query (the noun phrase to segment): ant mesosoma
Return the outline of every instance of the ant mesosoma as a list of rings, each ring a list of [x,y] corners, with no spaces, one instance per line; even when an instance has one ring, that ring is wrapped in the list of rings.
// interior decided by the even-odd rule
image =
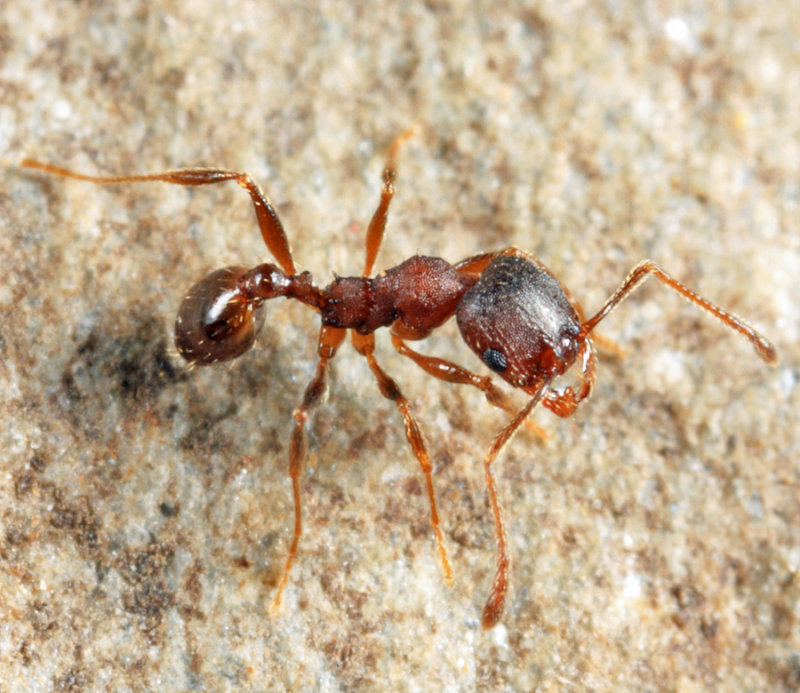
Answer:
[[[587,321],[579,305],[558,279],[534,257],[515,248],[475,255],[453,265],[440,258],[416,255],[377,275],[371,276],[384,233],[396,175],[395,157],[402,142],[412,134],[411,129],[396,138],[389,151],[379,203],[366,231],[366,262],[361,276],[336,278],[323,290],[314,285],[310,272],[297,272],[284,227],[271,203],[248,173],[209,168],[180,169],[145,175],[91,176],[27,159],[22,166],[97,184],[160,181],[189,187],[235,180],[251,197],[264,243],[281,267],[268,262],[249,269],[238,265],[216,270],[195,284],[182,301],[175,324],[175,346],[189,364],[207,365],[236,358],[251,348],[264,321],[263,301],[279,297],[298,299],[321,314],[317,370],[293,415],[294,421],[289,450],[289,468],[294,504],[294,534],[271,607],[276,611],[297,554],[302,527],[300,480],[308,449],[306,426],[312,411],[327,397],[330,363],[349,330],[354,348],[366,359],[383,396],[394,402],[403,417],[408,441],[425,477],[434,535],[446,583],[453,581],[439,519],[432,480],[432,463],[410,404],[394,380],[379,365],[374,356],[374,331],[390,326],[393,348],[431,375],[449,383],[472,385],[482,391],[490,404],[514,414],[510,397],[486,376],[480,376],[445,359],[424,355],[410,348],[406,342],[424,338],[455,314],[461,336],[487,367],[527,394],[530,400],[497,435],[484,458],[485,478],[496,531],[496,571],[490,595],[483,610],[482,623],[485,630],[496,625],[502,614],[509,582],[510,557],[492,463],[538,403],[565,418],[592,392],[596,367],[590,332],[648,276],[653,276],[748,339],[761,359],[773,365],[777,360],[775,347],[746,322],[705,300],[649,260],[639,263],[597,313]],[[554,388],[553,381],[578,361],[580,384]]]

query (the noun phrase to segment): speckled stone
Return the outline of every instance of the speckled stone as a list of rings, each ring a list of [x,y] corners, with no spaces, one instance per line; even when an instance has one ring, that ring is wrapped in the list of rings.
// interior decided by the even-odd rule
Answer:
[[[800,298],[800,15],[786,3],[655,3],[285,2],[62,3],[10,0],[0,9],[0,249],[0,416],[0,689],[12,691],[515,691],[796,690],[800,685],[800,438],[798,434]],[[512,595],[501,626],[484,634],[479,618],[494,572],[493,527],[484,489],[482,456],[506,419],[474,392],[434,381],[393,351],[385,333],[378,334],[377,357],[408,394],[428,439],[455,588],[445,587],[433,542],[422,475],[406,443],[400,415],[379,393],[364,361],[346,344],[334,363],[332,397],[311,423],[311,455],[303,483],[305,534],[279,616],[267,613],[291,538],[292,507],[286,460],[292,411],[314,371],[317,317],[303,306],[276,301],[256,349],[229,366],[186,370],[170,345],[175,311],[186,288],[210,268],[259,262],[267,257],[246,196],[235,184],[190,190],[156,183],[102,188],[15,168],[25,155],[92,173],[155,171],[194,164],[249,170],[271,196],[290,235],[297,262],[324,283],[362,267],[364,229],[378,200],[381,170],[390,141],[414,123],[420,131],[400,152],[397,191],[378,265],[383,270],[418,252],[456,259],[512,245],[530,250],[561,278],[590,314],[638,261],[649,256],[698,291],[750,320],[776,341],[782,361],[772,370],[757,360],[747,344],[655,283],[643,288],[602,324],[602,333],[627,350],[622,358],[601,349],[596,393],[568,420],[537,412],[547,443],[527,431],[517,436],[496,465],[514,559]],[[485,374],[451,322],[419,347]]]

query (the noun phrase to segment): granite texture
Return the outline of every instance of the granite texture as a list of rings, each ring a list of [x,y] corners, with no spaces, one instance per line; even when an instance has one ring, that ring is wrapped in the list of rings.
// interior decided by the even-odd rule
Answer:
[[[793,3],[657,3],[325,2],[69,2],[7,0],[0,8],[0,312],[0,690],[511,691],[797,690],[800,685],[800,388],[800,57],[800,15]],[[437,560],[422,477],[406,443],[399,414],[379,393],[364,361],[346,344],[334,363],[332,398],[311,423],[311,458],[303,483],[306,531],[279,617],[266,614],[291,537],[292,507],[286,468],[291,414],[313,373],[317,320],[312,310],[282,301],[269,308],[267,329],[255,350],[227,367],[187,370],[170,346],[175,310],[185,290],[209,268],[267,258],[246,196],[234,183],[193,190],[155,183],[102,188],[17,168],[25,155],[92,173],[156,171],[178,166],[209,165],[248,170],[265,186],[287,227],[298,264],[326,284],[332,273],[357,273],[363,262],[363,231],[378,199],[381,166],[392,138],[415,123],[420,131],[400,152],[397,192],[378,266],[386,269],[416,252],[456,259],[512,245],[530,250],[559,275],[588,312],[596,309],[637,261],[649,256],[703,294],[750,320],[777,342],[781,363],[769,369],[740,338],[658,285],[647,285],[602,324],[602,332],[627,350],[622,358],[601,350],[596,393],[570,420],[537,412],[549,440],[521,433],[496,465],[514,559],[512,595],[501,626],[482,633],[479,618],[494,571],[494,540],[480,459],[506,419],[475,392],[437,382],[394,353],[385,333],[378,335],[378,357],[412,400],[436,464],[436,488],[457,584],[447,589]],[[419,348],[485,372],[449,323]]]

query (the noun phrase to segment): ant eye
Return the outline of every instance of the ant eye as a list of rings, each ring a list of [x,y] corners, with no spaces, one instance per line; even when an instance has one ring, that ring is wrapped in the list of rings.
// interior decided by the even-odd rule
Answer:
[[[508,368],[508,363],[505,355],[501,351],[491,348],[489,348],[483,353],[482,358],[483,361],[489,368],[498,373],[502,373]]]
[[[175,345],[182,357],[192,364],[205,365],[236,358],[251,348],[264,321],[263,308],[243,294],[237,283],[240,277],[248,271],[242,267],[228,267],[211,273],[194,285],[182,301],[175,324]]]

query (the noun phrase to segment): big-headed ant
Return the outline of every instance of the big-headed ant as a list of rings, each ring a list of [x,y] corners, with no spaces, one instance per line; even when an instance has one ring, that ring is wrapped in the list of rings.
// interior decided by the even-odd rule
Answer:
[[[289,450],[289,468],[295,511],[293,538],[271,608],[277,609],[297,552],[302,529],[300,478],[307,455],[306,422],[328,392],[330,362],[350,329],[353,346],[367,361],[382,395],[395,403],[403,417],[407,438],[425,477],[433,530],[445,580],[449,585],[453,580],[440,525],[432,479],[432,464],[414,414],[396,382],[379,366],[374,355],[374,330],[390,326],[393,347],[429,374],[446,382],[471,385],[482,391],[490,404],[514,413],[510,398],[486,376],[481,376],[449,361],[416,352],[406,342],[423,339],[455,314],[463,339],[487,367],[530,397],[527,403],[497,435],[484,458],[485,477],[496,529],[497,561],[494,582],[481,619],[485,629],[495,626],[501,617],[508,587],[510,558],[492,463],[538,403],[562,417],[570,416],[592,390],[596,367],[590,332],[647,277],[651,275],[749,340],[759,357],[771,365],[777,361],[775,347],[746,322],[707,301],[648,260],[639,263],[597,313],[588,320],[565,286],[536,259],[516,248],[475,255],[453,265],[440,258],[417,255],[375,276],[370,276],[383,238],[396,175],[395,159],[399,146],[411,133],[411,129],[396,139],[389,151],[379,203],[366,231],[366,261],[361,277],[338,277],[324,289],[314,285],[310,272],[297,272],[284,228],[270,201],[247,173],[209,168],[180,169],[145,175],[93,176],[26,159],[22,166],[97,184],[160,181],[189,187],[235,180],[251,197],[264,242],[281,267],[266,262],[251,269],[233,265],[213,272],[195,284],[182,301],[175,324],[175,346],[190,364],[207,365],[236,358],[251,348],[264,321],[263,302],[278,297],[298,299],[321,314],[317,369],[295,411]],[[578,361],[580,384],[554,388],[553,381]]]

